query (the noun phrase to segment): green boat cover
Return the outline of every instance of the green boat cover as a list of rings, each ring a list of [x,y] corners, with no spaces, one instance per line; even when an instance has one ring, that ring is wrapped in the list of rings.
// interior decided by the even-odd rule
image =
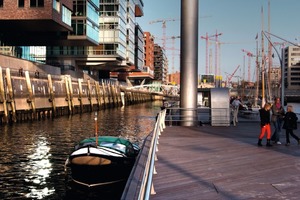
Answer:
[[[132,157],[137,155],[137,153],[134,149],[133,144],[128,140],[123,138],[112,136],[99,136],[98,139],[98,146],[101,146],[114,149],[118,151],[126,154],[127,156]],[[90,138],[87,138],[79,142],[79,143],[76,148],[85,146],[87,144],[95,144],[96,142],[95,136]],[[111,144],[113,145],[108,145]]]
[[[98,139],[98,144],[101,144],[103,142],[119,144],[122,144],[126,146],[126,147],[131,146],[132,146],[132,143],[129,141],[125,139],[117,137],[111,136],[99,136]],[[86,143],[92,143],[96,142],[95,137],[90,137],[92,138],[87,138],[81,141],[80,141],[79,145],[82,145]]]

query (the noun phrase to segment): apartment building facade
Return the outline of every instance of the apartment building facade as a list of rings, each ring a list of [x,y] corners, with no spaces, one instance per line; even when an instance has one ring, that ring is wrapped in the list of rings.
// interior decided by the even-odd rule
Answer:
[[[150,32],[144,32],[144,65],[145,70],[149,71],[148,70],[152,72],[152,76],[153,75],[154,67],[154,38],[151,34]]]
[[[299,90],[300,88],[300,47],[296,46],[289,46],[284,49],[282,59],[283,59],[284,77],[284,85],[285,89],[290,90]]]
[[[2,28],[8,24],[12,24],[8,31],[0,34],[0,42],[10,45],[46,46],[46,53],[45,64],[60,67],[67,75],[69,71],[85,72],[98,78],[109,78],[109,72],[116,71],[143,72],[146,77],[153,76],[153,69],[144,68],[144,35],[141,27],[137,25],[135,19],[139,17],[143,16],[143,7],[144,5],[142,0],[54,0],[50,1],[42,0],[18,1],[0,0],[0,14],[1,12],[0,24]],[[17,46],[13,48],[3,48],[3,51],[9,50],[16,52]],[[24,47],[23,50],[28,55],[29,49]],[[20,40],[20,35],[25,35],[24,40]],[[17,13],[14,17],[11,13]]]
[[[47,48],[47,58],[48,64],[61,66],[66,69],[71,68],[79,71],[83,71],[96,78],[110,78],[110,71],[126,70],[130,68],[130,66],[135,66],[135,62],[142,60],[143,55],[139,54],[140,58],[135,58],[136,44],[136,36],[142,37],[141,34],[137,35],[135,31],[136,26],[135,17],[139,17],[143,15],[143,4],[142,0],[99,0],[99,22],[100,26],[98,38],[99,38],[99,44],[92,46],[76,46],[64,47],[66,46],[51,47]],[[137,66],[141,68],[143,66]]]
[[[154,47],[154,80],[161,81],[161,83],[165,84],[169,84],[167,83],[168,65],[168,60],[165,53],[163,48],[157,44],[155,44]]]
[[[63,44],[67,39],[68,32],[72,31],[71,20],[73,2],[70,0],[20,0],[16,1],[8,0],[0,0],[0,39],[1,43],[10,46],[27,46],[34,45]]]

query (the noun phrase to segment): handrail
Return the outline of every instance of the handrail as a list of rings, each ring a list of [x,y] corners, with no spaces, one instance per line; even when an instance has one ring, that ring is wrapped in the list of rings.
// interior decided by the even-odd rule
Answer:
[[[157,118],[153,132],[146,138],[140,152],[135,164],[129,177],[121,198],[123,200],[148,200],[151,195],[155,194],[153,182],[153,174],[156,174],[155,165],[154,165],[157,160],[156,153],[158,150],[157,146],[159,137],[161,133],[166,127],[165,123],[169,123],[170,127],[174,123],[178,125],[177,123],[183,121],[192,120],[196,122],[202,122],[203,118],[198,115],[206,115],[204,118],[209,121],[211,120],[211,113],[214,112],[220,113],[225,113],[229,111],[229,109],[219,108],[212,109],[207,107],[201,108],[182,108],[173,107],[164,109],[158,113]],[[215,120],[221,122],[225,121],[225,122],[229,121],[228,117],[224,117],[220,115],[221,116],[214,116]],[[194,115],[192,117],[184,118],[179,111],[188,112],[192,113]]]
[[[216,109],[209,108],[209,107],[189,108],[169,107],[171,108],[167,108],[166,111],[165,122],[166,122],[168,126],[176,126],[180,125],[181,122],[192,122],[196,125],[207,124],[211,123],[211,111]],[[191,116],[185,117],[185,115],[181,113],[183,112],[187,112],[192,113]]]
[[[148,200],[151,194],[155,194],[154,188],[152,180],[154,174],[156,173],[154,164],[156,159],[157,145],[159,136],[165,127],[166,108],[158,113],[157,118],[153,132],[147,138],[144,143],[138,158],[137,157],[136,163],[131,173],[126,185],[123,193],[121,199],[125,200]],[[151,141],[150,139],[151,136]]]

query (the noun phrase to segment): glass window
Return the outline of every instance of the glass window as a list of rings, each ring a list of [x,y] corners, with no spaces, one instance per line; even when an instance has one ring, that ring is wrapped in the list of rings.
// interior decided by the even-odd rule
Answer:
[[[72,24],[73,32],[70,34],[75,35],[84,35],[86,34],[85,27],[85,21],[83,20],[72,20]]]
[[[62,21],[70,26],[71,26],[71,12],[67,7],[63,6],[62,11]]]
[[[44,7],[44,0],[30,0],[30,7]]]
[[[19,0],[18,3],[18,7],[24,7],[24,0]]]
[[[84,1],[77,1],[76,5],[74,2],[73,7],[73,16],[86,16],[86,2]]]
[[[53,3],[53,8],[59,12],[60,12],[60,4],[59,0],[54,0]]]
[[[3,0],[0,0],[0,7],[3,7]]]

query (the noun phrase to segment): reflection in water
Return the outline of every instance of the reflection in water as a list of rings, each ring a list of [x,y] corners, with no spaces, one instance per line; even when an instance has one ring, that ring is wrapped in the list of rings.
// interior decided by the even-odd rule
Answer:
[[[32,198],[42,199],[46,196],[48,196],[54,193],[55,189],[52,187],[53,188],[48,188],[46,179],[50,177],[50,174],[52,169],[52,165],[49,160],[50,155],[49,152],[50,148],[47,143],[45,137],[43,137],[38,139],[37,144],[33,145],[36,148],[31,150],[33,150],[32,154],[27,156],[29,160],[27,165],[24,167],[25,171],[30,175],[29,177],[25,177],[25,180],[29,185],[31,181],[33,183],[31,184],[38,186],[37,188],[33,187],[30,188],[30,193],[25,195],[27,196],[25,197]]]
[[[77,142],[83,139],[94,135],[94,113],[85,113],[81,115],[67,116],[60,117],[53,120],[35,121],[31,123],[19,123],[8,126],[0,126],[0,199],[66,199],[66,195],[64,167],[64,163],[69,154]],[[161,102],[152,102],[120,108],[103,110],[98,112],[98,119],[99,135],[113,135],[126,137],[134,141],[141,142],[154,129],[155,117],[161,106]],[[87,199],[84,191],[81,199]],[[80,195],[75,197],[78,199]]]

